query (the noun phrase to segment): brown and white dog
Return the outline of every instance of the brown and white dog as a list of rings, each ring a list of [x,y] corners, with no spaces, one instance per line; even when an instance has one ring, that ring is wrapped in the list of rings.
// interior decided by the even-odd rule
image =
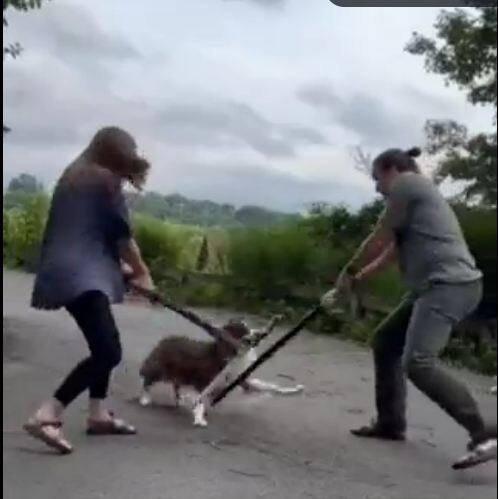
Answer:
[[[140,371],[143,382],[143,392],[139,402],[144,407],[151,403],[150,387],[160,382],[172,384],[176,406],[180,406],[182,399],[181,389],[186,387],[193,388],[198,395],[193,404],[194,426],[206,426],[205,413],[215,395],[239,373],[256,359],[256,351],[253,346],[238,353],[235,348],[223,341],[203,341],[177,336],[173,336],[162,339],[144,361]],[[224,330],[237,340],[262,339],[272,332],[280,317],[276,315],[266,327],[261,330],[251,330],[243,321],[231,321],[223,326]],[[240,385],[245,393],[269,393],[279,395],[290,395],[300,393],[304,387],[300,385],[289,387],[282,387],[276,384],[250,378]]]

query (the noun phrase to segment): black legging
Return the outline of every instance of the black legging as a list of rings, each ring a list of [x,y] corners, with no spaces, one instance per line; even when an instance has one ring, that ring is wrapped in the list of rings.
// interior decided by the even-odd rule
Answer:
[[[122,352],[119,334],[112,313],[108,297],[100,291],[90,291],[85,293],[65,307],[75,320],[83,333],[90,349],[91,355],[76,366],[55,393],[55,398],[66,407],[85,390],[89,389],[90,399],[106,399],[111,371],[121,362]]]

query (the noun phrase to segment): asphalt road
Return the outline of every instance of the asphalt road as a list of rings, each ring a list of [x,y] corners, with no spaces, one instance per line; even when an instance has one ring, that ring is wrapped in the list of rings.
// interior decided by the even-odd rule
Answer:
[[[409,402],[410,421],[409,441],[405,443],[388,443],[358,440],[349,435],[348,429],[369,421],[373,400],[373,385],[371,357],[368,351],[330,338],[303,333],[257,373],[261,377],[291,384],[294,379],[308,387],[303,395],[291,398],[246,398],[238,394],[231,395],[211,415],[208,429],[195,429],[186,411],[172,408],[168,390],[157,393],[158,405],[141,409],[136,400],[139,383],[137,366],[159,338],[167,334],[205,335],[172,313],[136,305],[118,306],[116,312],[125,350],[125,361],[113,378],[112,408],[138,426],[140,433],[133,437],[86,437],[83,430],[85,421],[84,397],[67,412],[66,433],[77,449],[71,456],[57,456],[21,432],[19,427],[39,402],[50,394],[64,374],[86,353],[83,340],[75,326],[64,312],[40,312],[29,309],[28,301],[32,279],[26,275],[4,271],[3,390],[3,489],[5,499],[253,499],[441,499],[490,499],[497,496],[496,462],[462,472],[451,471],[450,463],[461,454],[467,440],[464,432],[412,387]],[[475,390],[488,418],[496,418],[496,399],[486,393],[493,380],[461,372]],[[227,317],[226,312],[205,311],[210,317],[220,321]]]

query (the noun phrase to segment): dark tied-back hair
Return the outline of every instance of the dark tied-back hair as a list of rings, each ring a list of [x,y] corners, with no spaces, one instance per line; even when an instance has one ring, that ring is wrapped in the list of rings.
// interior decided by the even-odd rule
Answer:
[[[377,156],[373,163],[374,169],[380,169],[384,171],[389,169],[394,168],[399,172],[409,172],[420,173],[420,168],[415,159],[422,154],[421,148],[415,147],[405,151],[398,149],[389,149]]]

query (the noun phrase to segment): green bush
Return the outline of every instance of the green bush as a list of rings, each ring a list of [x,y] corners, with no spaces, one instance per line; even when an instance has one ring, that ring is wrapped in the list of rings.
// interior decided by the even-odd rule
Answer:
[[[481,373],[487,375],[494,375],[497,371],[497,360],[496,349],[490,345],[485,345],[481,346],[480,351],[476,354],[472,344],[468,341],[462,338],[452,338],[448,345],[443,352],[443,358],[457,367],[464,367]]]
[[[11,229],[11,215],[8,210],[7,211],[4,207],[3,212],[3,264],[8,266],[10,257],[9,236]]]
[[[231,233],[228,251],[228,259],[229,267],[236,281],[242,283],[255,292],[260,299],[277,298],[285,294],[292,284],[305,283],[312,275],[312,258],[314,247],[311,239],[303,228],[294,225],[268,229],[258,229],[236,230]]]
[[[380,302],[387,306],[396,306],[401,300],[406,293],[407,289],[403,281],[397,266],[392,266],[376,276],[372,277],[368,283],[367,292],[378,298]]]
[[[140,215],[135,215],[132,219],[134,235],[143,257],[149,267],[154,278],[158,283],[168,278],[172,270],[177,269],[181,253],[181,242],[172,229],[165,223],[157,219],[148,216]]]
[[[340,331],[341,335],[346,337],[346,338],[361,344],[371,346],[378,321],[371,319],[365,319],[363,320],[357,320],[349,322],[344,324],[342,330]]]
[[[49,206],[49,197],[44,193],[39,193],[26,198],[22,206],[8,211],[4,210],[4,214],[3,218],[4,224],[3,232],[4,240],[4,265],[15,267],[20,267],[28,271],[34,271],[38,262],[40,249]]]
[[[471,251],[475,257],[479,268],[483,271],[484,277],[484,298],[481,308],[481,313],[488,316],[496,316],[496,308],[497,304],[496,295],[497,259],[497,213],[495,209],[487,209],[460,207],[456,207],[457,213]]]
[[[223,284],[219,283],[207,283],[203,285],[193,286],[184,292],[185,294],[185,300],[191,306],[216,307],[225,307],[231,305],[231,298]]]

